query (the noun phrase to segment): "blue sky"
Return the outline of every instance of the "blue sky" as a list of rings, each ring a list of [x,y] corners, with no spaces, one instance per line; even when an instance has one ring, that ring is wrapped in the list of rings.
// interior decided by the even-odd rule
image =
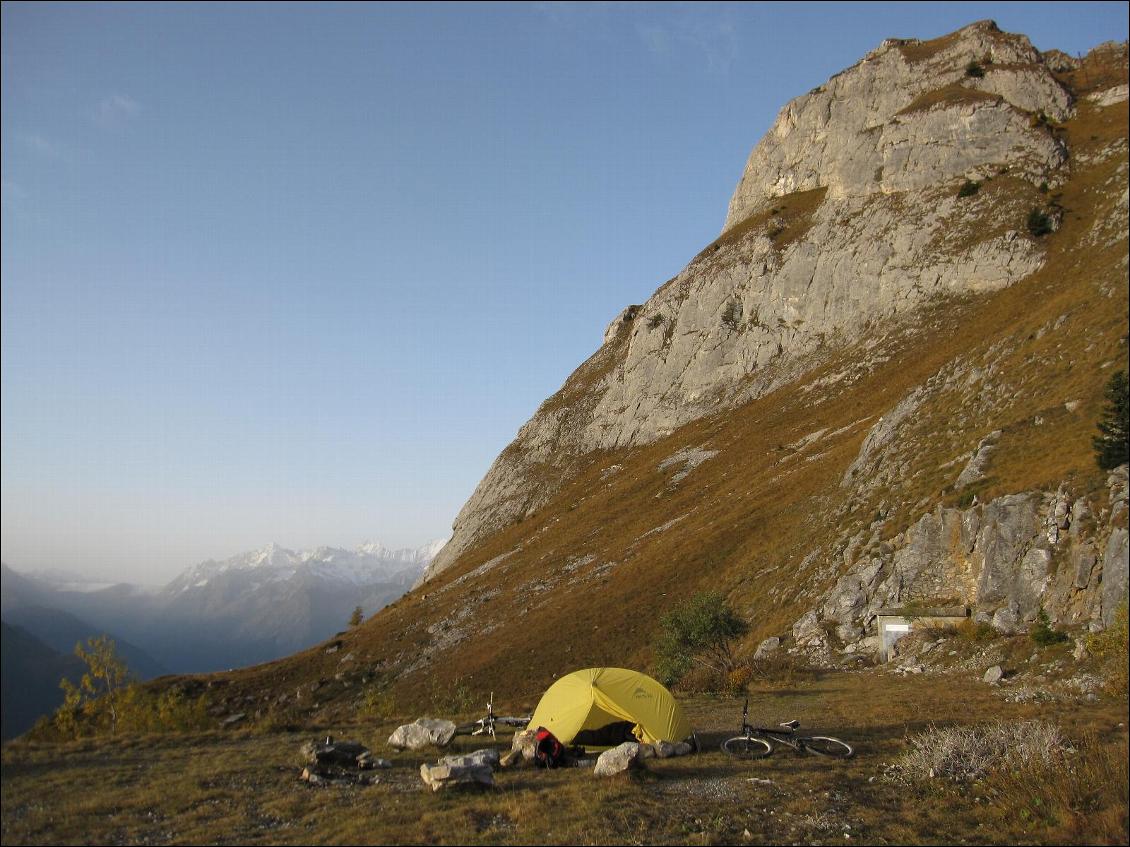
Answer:
[[[1127,34],[1127,3],[414,5],[2,4],[2,556],[19,570],[58,566],[100,576],[157,583],[204,557],[224,557],[274,540],[291,548],[379,541],[414,546],[442,535],[491,462],[536,408],[599,345],[604,326],[627,304],[642,302],[716,235],[749,152],[787,100],[820,84],[890,36],[932,38],[984,17],[1072,55]]]

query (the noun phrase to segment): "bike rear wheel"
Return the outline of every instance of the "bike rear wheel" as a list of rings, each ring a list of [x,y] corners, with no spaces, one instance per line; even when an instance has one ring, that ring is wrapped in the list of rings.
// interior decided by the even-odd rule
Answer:
[[[722,742],[721,747],[722,751],[736,758],[745,759],[757,759],[769,756],[773,749],[771,743],[761,738],[755,737],[737,736]]]
[[[851,757],[855,751],[850,745],[834,737],[817,736],[803,738],[803,748],[810,753],[835,758],[845,759]]]

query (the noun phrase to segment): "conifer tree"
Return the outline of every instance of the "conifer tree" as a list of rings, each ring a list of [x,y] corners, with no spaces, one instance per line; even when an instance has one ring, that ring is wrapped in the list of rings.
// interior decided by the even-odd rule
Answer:
[[[1128,387],[1127,376],[1124,371],[1119,371],[1112,376],[1106,388],[1105,394],[1107,402],[1102,418],[1097,425],[1101,435],[1094,437],[1093,441],[1097,463],[1101,469],[1110,470],[1128,461],[1128,433],[1130,433],[1130,402],[1128,402]]]

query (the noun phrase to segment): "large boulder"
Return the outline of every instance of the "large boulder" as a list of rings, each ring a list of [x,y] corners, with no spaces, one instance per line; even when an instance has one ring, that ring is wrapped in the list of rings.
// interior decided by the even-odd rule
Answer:
[[[594,770],[596,776],[607,776],[614,775],[639,766],[640,761],[641,745],[635,742],[624,742],[619,746],[606,751],[598,757]]]
[[[440,719],[420,718],[411,724],[403,725],[397,728],[388,739],[389,746],[399,749],[419,750],[429,746],[444,747],[449,743],[454,735],[456,726],[453,722]]]

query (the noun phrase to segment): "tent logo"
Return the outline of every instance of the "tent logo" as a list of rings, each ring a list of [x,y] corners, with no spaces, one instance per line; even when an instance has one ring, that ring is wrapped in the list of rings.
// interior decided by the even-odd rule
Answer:
[[[654,696],[652,694],[641,687],[637,687],[633,693],[633,699],[650,699]]]

